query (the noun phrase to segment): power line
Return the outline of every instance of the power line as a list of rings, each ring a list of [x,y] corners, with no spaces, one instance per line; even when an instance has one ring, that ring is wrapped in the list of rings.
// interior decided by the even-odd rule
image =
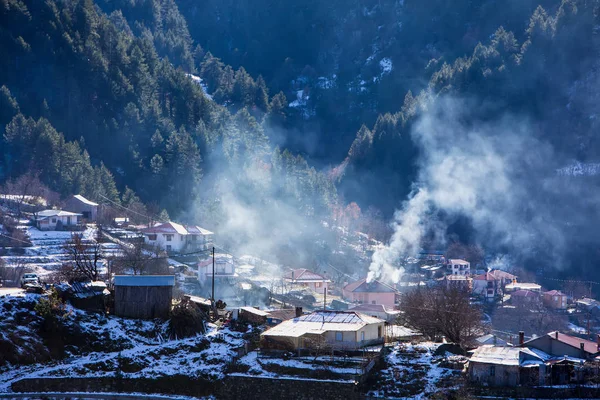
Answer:
[[[0,233],[0,236],[5,236],[3,237],[9,238],[16,241],[24,243],[29,245],[33,245],[32,244],[30,241],[26,241],[12,237],[11,236]]]
[[[153,219],[152,218],[148,216],[124,206],[100,194],[98,196],[110,202],[123,209],[143,217],[149,220]]]

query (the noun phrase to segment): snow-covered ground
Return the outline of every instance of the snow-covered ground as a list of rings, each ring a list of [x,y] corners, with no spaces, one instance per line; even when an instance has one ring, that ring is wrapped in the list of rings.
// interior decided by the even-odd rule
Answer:
[[[205,96],[209,99],[212,100],[212,96],[208,93],[208,89],[206,84],[204,83],[202,78],[198,76],[191,74],[187,74],[193,81],[201,87],[203,91]]]
[[[440,343],[423,342],[418,344],[403,343],[397,344],[386,358],[386,368],[378,372],[376,387],[368,393],[373,397],[394,398],[426,399],[430,393],[442,391],[444,380],[460,372],[440,367],[439,363],[443,360],[443,356],[435,356],[434,354]]]
[[[73,232],[67,231],[41,231],[34,227],[20,226],[20,229],[25,230],[27,235],[30,239],[32,246],[28,247],[8,249],[5,256],[0,257],[5,261],[7,267],[22,267],[39,275],[43,279],[60,267],[67,258],[63,247],[67,241],[71,239]],[[102,251],[105,257],[119,254],[119,246],[113,243],[102,243]],[[95,240],[96,230],[95,226],[89,226],[85,231],[81,232],[84,242],[91,242]]]
[[[166,340],[167,324],[154,321],[133,320],[87,313],[69,306],[67,310],[67,323],[77,328],[82,339],[80,351],[74,351],[71,356],[61,360],[17,366],[5,365],[0,367],[0,393],[9,391],[11,384],[19,379],[42,377],[105,377],[114,376],[118,372],[121,376],[131,378],[152,378],[177,375],[210,379],[219,379],[223,377],[228,363],[236,353],[236,349],[244,345],[241,333],[219,328],[210,323],[206,334],[178,340]],[[12,297],[0,298],[0,312],[4,317],[0,322],[0,341],[5,340],[13,342],[15,337],[20,337],[18,352],[24,354],[44,345],[37,332],[38,325],[33,306],[39,298],[36,294],[18,298]],[[95,351],[86,352],[82,350],[84,345],[91,347]],[[22,325],[23,313],[28,315],[27,323]],[[86,343],[95,339],[97,343]],[[99,347],[107,351],[98,351]]]
[[[294,357],[290,359],[260,357],[258,352],[254,351],[249,353],[238,361],[239,370],[247,369],[247,371],[234,373],[234,375],[247,376],[256,376],[276,378],[297,379],[309,379],[318,376],[325,378],[329,381],[348,382],[354,382],[361,373],[361,365],[363,361],[361,358],[348,358],[344,360],[337,358],[333,359],[327,356],[311,357]]]

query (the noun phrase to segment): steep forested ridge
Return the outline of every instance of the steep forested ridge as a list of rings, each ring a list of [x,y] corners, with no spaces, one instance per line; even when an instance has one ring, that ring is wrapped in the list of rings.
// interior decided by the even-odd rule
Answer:
[[[14,0],[3,0],[0,4],[0,78],[1,180],[15,179],[25,173],[39,174],[41,181],[63,196],[79,193],[99,201],[112,201],[148,214],[157,207],[164,208],[173,216],[185,214],[215,229],[232,218],[222,197],[223,190],[239,204],[260,214],[270,207],[277,210],[277,201],[292,209],[303,219],[325,214],[336,201],[336,191],[330,180],[310,166],[300,157],[272,146],[264,132],[264,125],[276,126],[285,116],[283,93],[270,97],[261,77],[254,79],[241,68],[234,71],[207,52],[195,48],[199,63],[189,54],[191,43],[185,24],[172,1],[121,2],[94,2],[90,0],[51,0],[43,2]],[[200,84],[187,73],[202,71],[209,89],[219,103],[207,96]],[[212,78],[228,75],[228,86]],[[152,207],[139,209],[141,200]]]
[[[356,201],[365,214],[378,218],[392,215],[414,186],[421,149],[413,136],[414,126],[440,97],[467,98],[473,107],[465,117],[467,124],[494,123],[499,115],[510,115],[518,125],[527,124],[533,136],[554,149],[546,167],[549,175],[573,162],[597,162],[600,152],[598,139],[599,0],[440,1],[382,0],[255,2],[168,0],[0,0],[0,114],[1,146],[0,182],[31,172],[38,174],[43,182],[62,195],[78,192],[95,199],[106,198],[129,207],[142,201],[156,209],[164,208],[172,215],[185,215],[231,232],[254,231],[285,237],[291,232],[314,233],[314,223]],[[568,214],[561,222],[577,233],[583,232]],[[597,176],[585,177],[591,191],[598,185]]]

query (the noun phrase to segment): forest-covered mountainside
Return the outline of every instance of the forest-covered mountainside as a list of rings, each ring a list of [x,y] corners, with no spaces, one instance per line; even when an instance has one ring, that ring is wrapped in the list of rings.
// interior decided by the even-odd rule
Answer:
[[[38,175],[44,184],[64,196],[77,192],[147,214],[164,208],[170,215],[194,219],[243,241],[249,232],[258,237],[270,236],[313,241],[318,225],[353,201],[374,220],[392,216],[411,192],[416,192],[442,154],[457,153],[465,160],[477,159],[465,137],[473,130],[485,140],[506,136],[494,155],[512,166],[514,193],[505,188],[506,197],[531,200],[536,206],[519,209],[524,223],[556,216],[554,227],[579,237],[590,231],[598,178],[593,173],[572,177],[573,166],[599,161],[598,131],[600,67],[600,2],[596,0],[442,1],[386,0],[249,2],[169,0],[0,0],[0,146],[0,184],[28,173]],[[464,242],[480,242],[491,239],[473,236],[469,224],[446,210],[439,215]],[[595,240],[563,243],[577,254],[596,248]],[[439,133],[433,140],[422,131]],[[556,204],[570,205],[558,211]],[[545,214],[534,215],[536,207]]]

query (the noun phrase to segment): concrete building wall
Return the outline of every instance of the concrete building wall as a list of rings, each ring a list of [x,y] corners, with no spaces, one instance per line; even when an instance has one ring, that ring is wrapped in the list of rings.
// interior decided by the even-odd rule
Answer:
[[[493,386],[516,386],[519,382],[519,366],[512,366],[496,364],[492,364],[473,362],[469,362],[468,372],[469,380],[474,383]]]
[[[180,251],[186,246],[186,241],[184,235],[176,233],[168,234],[163,233],[149,234],[144,234],[145,238],[144,240],[146,244],[152,245],[168,251]]]
[[[343,296],[347,301],[351,302],[355,302],[363,304],[382,304],[388,308],[393,309],[395,305],[395,293],[391,292],[392,293],[358,292],[354,292],[344,291]]]
[[[62,227],[72,227],[76,226],[80,224],[80,217],[76,216],[53,216],[37,222],[37,226],[39,230],[56,230],[58,225],[62,225]]]

